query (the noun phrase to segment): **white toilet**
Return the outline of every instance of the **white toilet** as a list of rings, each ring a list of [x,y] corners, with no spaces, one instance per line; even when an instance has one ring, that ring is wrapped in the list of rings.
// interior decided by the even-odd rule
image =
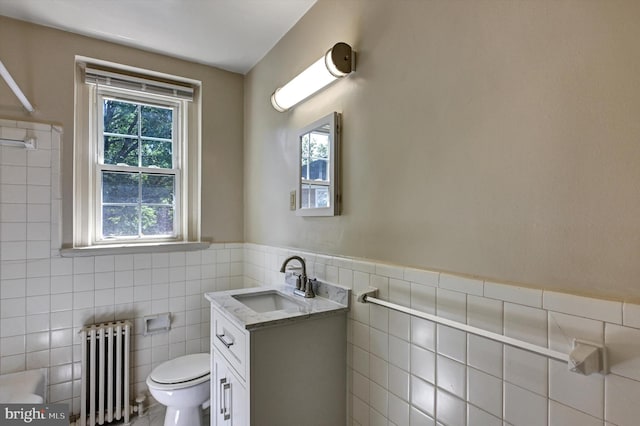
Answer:
[[[210,353],[201,353],[183,356],[167,361],[157,366],[147,378],[146,383],[152,396],[160,403],[167,407],[165,417],[164,426],[202,426],[202,408],[208,407],[210,399]]]

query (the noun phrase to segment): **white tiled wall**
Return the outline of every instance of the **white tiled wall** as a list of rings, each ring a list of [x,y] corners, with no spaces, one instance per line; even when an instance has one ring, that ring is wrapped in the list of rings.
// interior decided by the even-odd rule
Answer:
[[[356,293],[370,286],[379,288],[379,298],[566,352],[573,337],[607,343],[612,374],[585,377],[568,373],[564,364],[381,307],[352,302],[349,325],[349,348],[350,418],[353,425],[479,425],[602,425],[617,426],[638,425],[640,407],[640,306],[581,297],[354,259],[303,253],[311,276],[353,288]],[[134,394],[145,389],[144,380],[153,366],[171,357],[209,349],[209,310],[203,292],[279,282],[283,279],[278,270],[285,257],[294,253],[284,249],[248,244],[218,244],[205,251],[86,257],[70,259],[57,256],[60,243],[60,144],[57,130],[47,125],[0,120],[0,137],[21,138],[27,133],[38,137],[37,151],[0,147],[0,374],[35,368],[48,369],[50,402],[67,402],[79,411],[79,329],[83,324],[123,318],[134,319],[132,371]],[[174,328],[168,333],[145,337],[141,335],[143,315],[172,311]]]
[[[0,120],[0,137],[23,138],[26,132],[37,137],[37,150],[29,151],[13,147],[0,147],[0,374],[36,368],[47,368],[49,383],[49,402],[68,402],[75,412],[79,412],[80,346],[78,331],[82,325],[117,319],[130,319],[134,321],[132,364],[133,395],[146,389],[144,380],[154,366],[169,358],[184,354],[209,350],[209,307],[202,293],[242,286],[243,244],[215,244],[203,251],[67,258],[59,258],[60,238],[60,200],[59,133],[49,125]],[[170,332],[146,337],[142,336],[142,316],[161,312],[172,312],[172,328]]]
[[[355,293],[369,286],[378,287],[380,298],[560,351],[569,351],[572,338],[604,342],[608,346],[611,374],[583,376],[568,372],[565,364],[446,327],[377,306],[352,302],[349,325],[349,347],[350,417],[352,425],[444,425],[451,426],[466,425],[637,426],[640,415],[640,306],[563,294],[371,262],[250,244],[245,244],[245,278],[248,286],[280,282],[283,278],[279,271],[282,262],[288,255],[301,254],[307,261],[308,275],[353,288]]]

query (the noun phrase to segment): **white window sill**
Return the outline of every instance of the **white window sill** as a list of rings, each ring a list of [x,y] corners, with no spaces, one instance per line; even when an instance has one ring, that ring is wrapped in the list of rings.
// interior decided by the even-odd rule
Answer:
[[[210,242],[189,242],[165,243],[118,244],[82,247],[68,248],[64,248],[60,250],[61,257],[82,257],[106,255],[135,254],[146,253],[155,253],[181,251],[189,251],[204,250],[210,247]]]

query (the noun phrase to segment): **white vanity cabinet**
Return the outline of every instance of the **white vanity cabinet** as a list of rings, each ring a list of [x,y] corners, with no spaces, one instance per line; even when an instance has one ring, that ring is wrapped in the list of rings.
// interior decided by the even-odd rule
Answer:
[[[232,319],[232,314],[212,304],[211,317],[211,348],[212,352],[211,387],[211,426],[337,426],[346,424],[346,312],[326,313],[316,316],[302,317],[265,326],[253,324],[248,330]]]

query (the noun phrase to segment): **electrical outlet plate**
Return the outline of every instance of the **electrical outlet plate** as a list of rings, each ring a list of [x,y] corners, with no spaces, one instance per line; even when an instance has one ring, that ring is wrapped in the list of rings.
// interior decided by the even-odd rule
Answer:
[[[294,190],[290,192],[290,205],[289,207],[291,211],[295,211],[296,209],[296,191]]]

